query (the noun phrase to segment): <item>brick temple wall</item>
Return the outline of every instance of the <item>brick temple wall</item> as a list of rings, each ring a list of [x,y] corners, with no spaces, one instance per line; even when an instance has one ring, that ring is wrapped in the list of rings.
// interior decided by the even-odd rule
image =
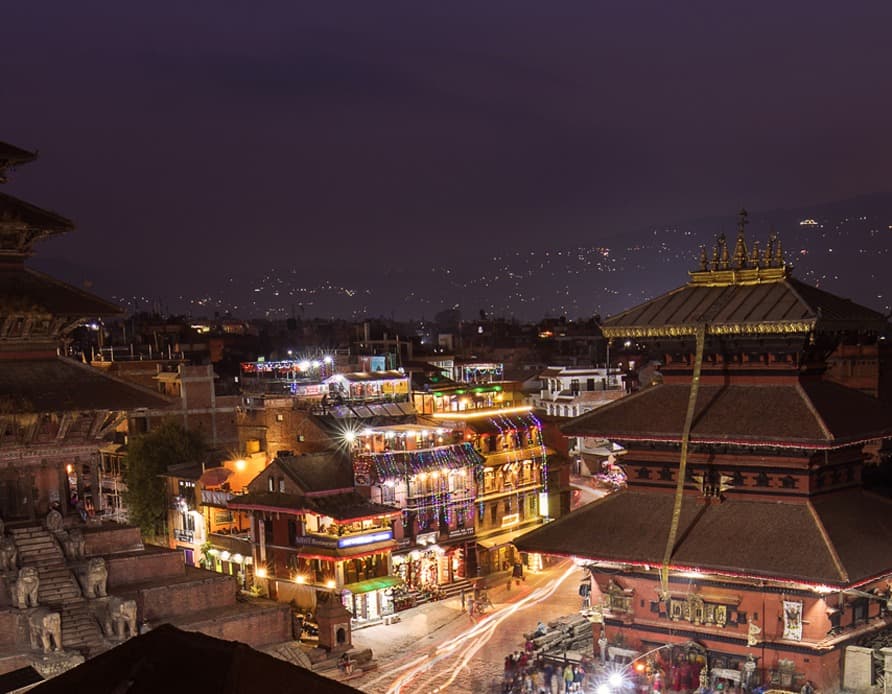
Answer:
[[[169,584],[142,588],[138,591],[137,600],[140,615],[151,623],[198,612],[232,606],[236,603],[237,584],[235,578],[199,569],[195,569],[188,572],[194,579]]]
[[[242,611],[238,613],[204,621],[179,626],[187,630],[196,631],[221,639],[239,641],[256,648],[292,640],[290,608],[285,605],[271,605],[267,608],[253,610],[249,612]]]

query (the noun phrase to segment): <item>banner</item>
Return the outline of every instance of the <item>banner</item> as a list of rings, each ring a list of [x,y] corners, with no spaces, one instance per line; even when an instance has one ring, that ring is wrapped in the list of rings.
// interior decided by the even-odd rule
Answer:
[[[782,602],[783,608],[783,618],[784,628],[782,638],[788,640],[801,641],[802,637],[802,621],[803,603],[798,601],[785,601]]]

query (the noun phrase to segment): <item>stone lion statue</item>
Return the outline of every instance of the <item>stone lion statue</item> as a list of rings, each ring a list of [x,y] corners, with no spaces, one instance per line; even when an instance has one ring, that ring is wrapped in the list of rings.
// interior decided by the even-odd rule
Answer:
[[[89,560],[86,570],[81,576],[81,580],[84,596],[90,599],[98,597],[105,597],[107,594],[106,588],[107,582],[107,567],[104,559],[100,557],[94,557]]]
[[[122,640],[138,635],[137,620],[137,608],[136,601],[132,599],[124,599],[117,596],[109,596],[103,611],[97,616],[105,636]]]
[[[28,566],[19,569],[17,578],[12,587],[12,593],[13,603],[20,609],[25,609],[29,607],[38,607],[38,599],[39,576],[36,568]]]
[[[0,571],[15,570],[17,565],[17,548],[12,538],[0,535]]]
[[[56,533],[63,530],[63,518],[61,513],[53,507],[48,513],[45,520],[46,529],[51,532]]]
[[[81,528],[73,528],[68,533],[59,533],[59,538],[67,558],[71,560],[76,560],[84,557],[85,547],[85,539]]]
[[[42,607],[31,612],[28,616],[28,620],[31,648],[36,650],[42,647],[44,653],[62,650],[61,617],[58,612],[54,612]]]

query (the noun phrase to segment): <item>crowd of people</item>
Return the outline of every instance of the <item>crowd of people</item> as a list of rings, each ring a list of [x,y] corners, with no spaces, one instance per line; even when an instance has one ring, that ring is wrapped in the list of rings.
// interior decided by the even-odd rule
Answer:
[[[534,655],[529,640],[524,651],[516,651],[506,656],[502,690],[503,694],[573,694],[585,690],[591,668],[589,663],[572,663],[566,660],[562,663],[553,663],[541,654]]]

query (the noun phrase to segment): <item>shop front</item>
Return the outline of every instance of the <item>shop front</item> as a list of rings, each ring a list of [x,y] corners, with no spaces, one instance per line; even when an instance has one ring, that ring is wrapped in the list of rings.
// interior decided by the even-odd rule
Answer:
[[[386,576],[364,580],[354,583],[346,584],[341,592],[342,604],[353,614],[353,619],[362,622],[378,620],[394,613],[393,588],[402,584],[402,579],[392,576]]]

